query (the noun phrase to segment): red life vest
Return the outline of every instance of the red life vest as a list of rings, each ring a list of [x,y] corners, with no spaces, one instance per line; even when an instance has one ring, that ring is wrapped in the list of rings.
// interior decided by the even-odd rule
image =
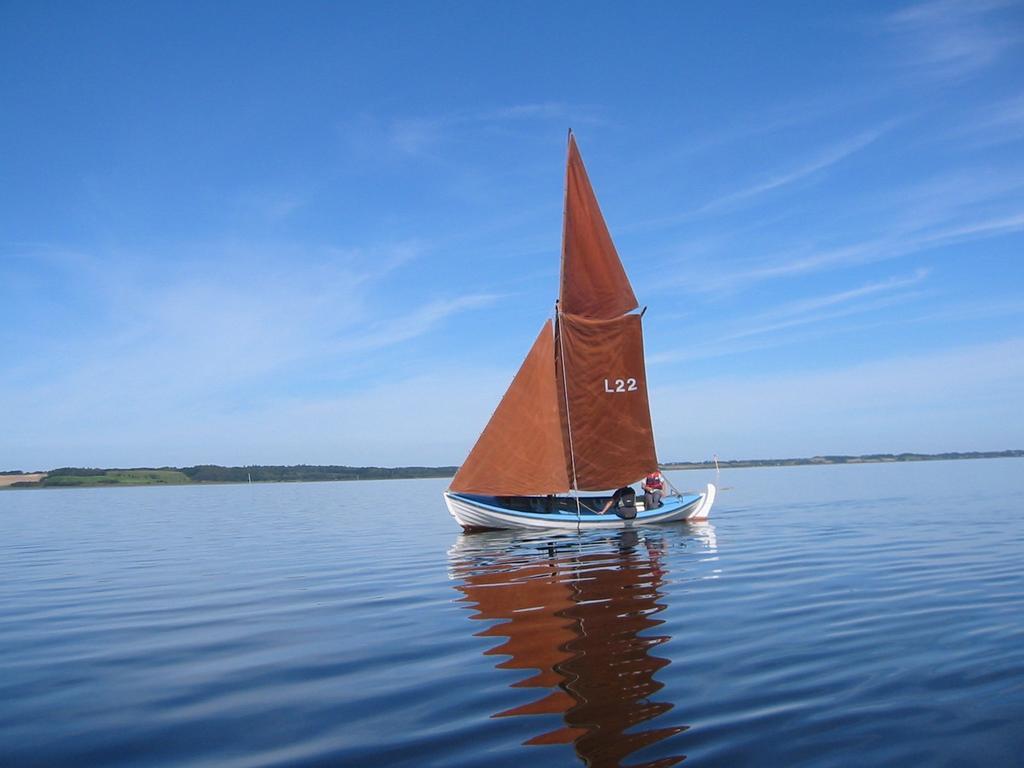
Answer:
[[[662,481],[660,474],[656,473],[646,475],[645,486],[653,490],[660,490],[663,488]]]

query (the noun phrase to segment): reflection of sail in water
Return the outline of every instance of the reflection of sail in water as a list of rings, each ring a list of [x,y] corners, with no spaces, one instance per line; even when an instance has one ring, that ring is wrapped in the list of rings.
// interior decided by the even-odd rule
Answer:
[[[505,534],[484,534],[460,540],[452,552],[453,575],[459,582],[457,588],[477,611],[472,618],[498,621],[478,635],[505,639],[485,653],[508,656],[497,667],[536,671],[513,687],[542,689],[543,694],[531,702],[494,714],[498,717],[561,714],[563,725],[532,737],[526,745],[572,744],[580,758],[589,766],[616,766],[634,752],[685,730],[681,724],[643,730],[637,726],[672,710],[672,702],[653,700],[663,686],[653,676],[670,662],[653,654],[654,648],[670,638],[649,631],[663,623],[655,616],[665,608],[661,589],[666,573],[662,562],[666,542],[659,533],[624,530],[607,539],[514,539]],[[676,764],[684,758],[678,755],[637,764],[651,768]],[[698,534],[696,538],[706,546],[711,542]]]

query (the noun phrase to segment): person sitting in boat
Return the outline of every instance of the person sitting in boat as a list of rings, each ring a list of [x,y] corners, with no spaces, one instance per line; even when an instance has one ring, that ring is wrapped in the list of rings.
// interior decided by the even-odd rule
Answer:
[[[625,486],[616,490],[606,504],[596,513],[603,515],[614,507],[615,514],[624,519],[632,519],[636,517],[637,512],[635,504],[636,492],[631,486]]]
[[[648,473],[643,483],[643,487],[645,502],[645,510],[655,509],[661,506],[661,499],[664,489],[664,482],[659,472],[656,468]]]

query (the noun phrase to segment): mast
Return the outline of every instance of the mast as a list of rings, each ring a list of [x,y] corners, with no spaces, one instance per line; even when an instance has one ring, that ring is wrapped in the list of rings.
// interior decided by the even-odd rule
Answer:
[[[565,358],[561,330],[561,287],[564,283],[565,272],[566,234],[568,207],[569,166],[571,159],[571,152],[573,141],[573,134],[570,126],[568,130],[566,156],[566,172],[564,180],[563,195],[562,246],[561,252],[559,285],[560,289],[560,298],[556,300],[555,309],[556,316],[555,323],[555,333],[558,339],[559,346],[558,355],[563,366]],[[571,481],[571,489],[577,501],[577,517],[580,513],[580,506],[578,496],[578,484],[573,443],[571,417],[566,380],[563,367],[562,383],[562,393],[565,411],[567,447],[570,459]]]
[[[563,181],[563,206],[562,229],[559,281],[559,297],[556,301],[556,319],[561,310],[562,287],[565,279],[566,253],[567,229],[568,203],[569,169],[571,147],[573,142],[573,134],[570,126],[567,136],[566,159],[566,172]]]

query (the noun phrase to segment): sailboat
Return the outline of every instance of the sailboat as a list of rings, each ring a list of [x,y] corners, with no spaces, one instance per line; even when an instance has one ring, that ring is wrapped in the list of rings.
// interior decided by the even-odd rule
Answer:
[[[641,321],[643,315],[605,223],[571,130],[568,140],[559,296],[553,318],[547,320],[493,415],[443,497],[450,513],[465,530],[507,529],[620,528],[638,525],[707,519],[717,491],[712,483],[702,493],[670,493],[657,508],[648,509],[638,500],[635,517],[629,520],[612,513],[600,514],[612,491],[638,482],[658,467],[647,393]]]

